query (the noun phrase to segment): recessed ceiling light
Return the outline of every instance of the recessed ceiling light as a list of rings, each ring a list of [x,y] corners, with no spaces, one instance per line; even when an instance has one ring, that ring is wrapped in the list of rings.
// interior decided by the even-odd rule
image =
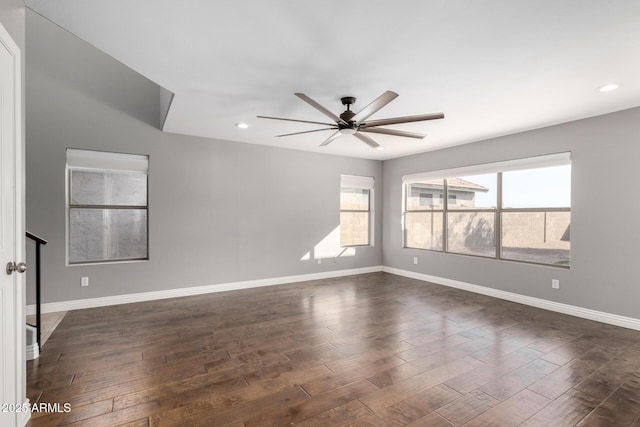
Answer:
[[[380,151],[385,149],[384,148],[383,146],[379,146],[375,148]]]
[[[248,124],[241,122],[240,123],[236,123],[235,126],[241,129],[247,129],[249,127]]]
[[[600,87],[598,89],[599,92],[609,92],[614,91],[620,87],[618,84],[617,84],[611,83],[613,84],[607,84]]]

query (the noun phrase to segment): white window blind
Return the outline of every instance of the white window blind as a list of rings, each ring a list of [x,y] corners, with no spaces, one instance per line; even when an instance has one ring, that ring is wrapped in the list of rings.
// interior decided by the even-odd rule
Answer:
[[[374,177],[368,177],[349,175],[341,175],[341,187],[355,188],[368,189],[374,189]]]
[[[149,163],[148,156],[144,155],[139,155],[96,151],[73,149],[67,149],[67,167],[71,169],[92,169],[112,171],[121,171],[147,173],[149,168]]]

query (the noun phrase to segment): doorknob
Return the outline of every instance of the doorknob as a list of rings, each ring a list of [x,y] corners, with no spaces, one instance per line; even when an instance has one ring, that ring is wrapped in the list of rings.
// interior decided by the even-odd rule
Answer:
[[[8,262],[6,267],[6,271],[7,275],[10,275],[14,272],[23,273],[27,270],[27,266],[25,262],[21,262],[17,264],[14,262]]]

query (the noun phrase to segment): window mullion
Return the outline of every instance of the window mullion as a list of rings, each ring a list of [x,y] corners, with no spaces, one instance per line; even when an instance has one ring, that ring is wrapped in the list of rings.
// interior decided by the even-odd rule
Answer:
[[[109,209],[113,210],[120,209],[124,210],[128,209],[135,210],[147,210],[149,206],[143,205],[88,205],[74,204],[70,204],[69,207],[71,209],[100,209],[105,210]]]
[[[446,253],[448,252],[448,186],[447,179],[443,179],[444,200],[443,201],[443,245],[442,243],[443,252]]]
[[[502,210],[502,172],[497,172],[497,202],[494,227],[495,231],[494,234],[495,238],[496,254],[496,259],[501,259],[502,253],[502,220],[501,216]]]

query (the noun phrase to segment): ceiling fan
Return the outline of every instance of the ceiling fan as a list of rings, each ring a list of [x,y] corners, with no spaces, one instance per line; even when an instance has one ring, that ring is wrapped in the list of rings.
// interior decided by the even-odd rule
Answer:
[[[347,108],[339,117],[303,93],[295,93],[295,95],[334,121],[336,123],[331,123],[263,116],[256,116],[260,118],[289,121],[330,126],[329,127],[307,131],[276,135],[276,137],[282,137],[329,130],[335,130],[335,132],[321,143],[321,147],[326,146],[334,140],[343,135],[353,135],[372,148],[383,149],[380,145],[367,134],[374,133],[420,139],[427,135],[391,129],[382,128],[378,126],[390,125],[413,122],[440,119],[444,118],[444,113],[438,113],[366,121],[369,117],[396,98],[398,94],[391,91],[387,91],[357,113],[351,112],[351,107],[355,102],[357,98],[349,96],[341,98],[341,102]]]

